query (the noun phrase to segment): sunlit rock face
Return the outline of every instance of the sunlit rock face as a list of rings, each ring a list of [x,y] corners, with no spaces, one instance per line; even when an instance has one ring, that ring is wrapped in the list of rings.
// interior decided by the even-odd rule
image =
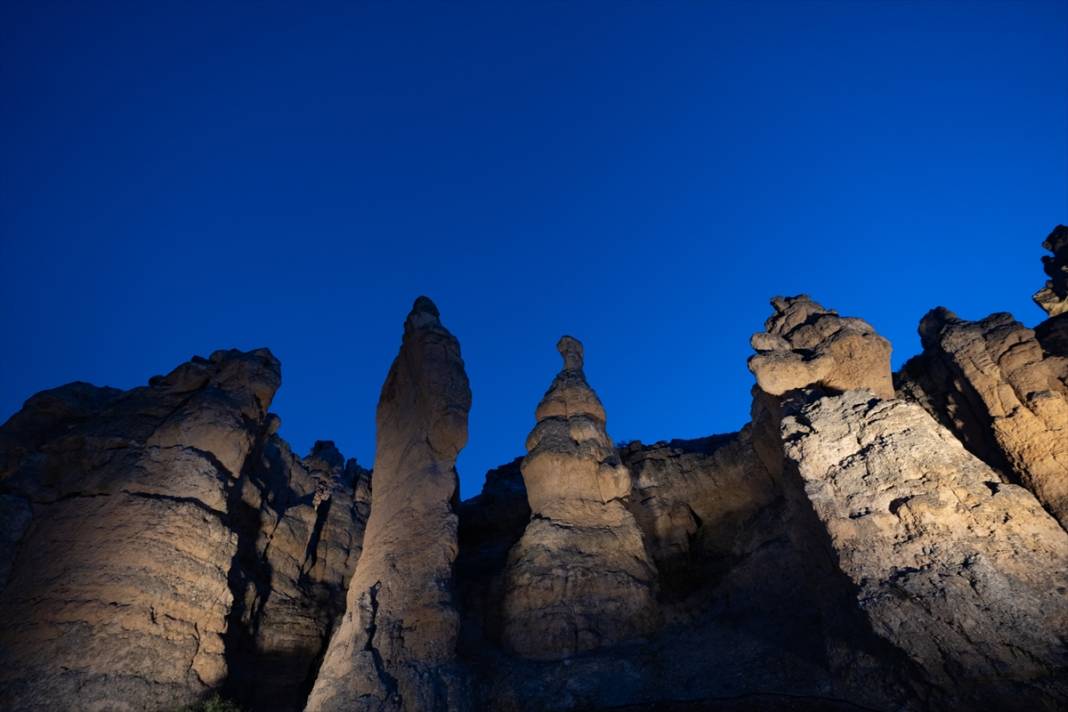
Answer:
[[[460,622],[453,595],[452,569],[457,553],[457,516],[454,509],[459,484],[454,463],[467,438],[467,418],[472,400],[458,342],[442,324],[436,306],[423,296],[417,300],[405,323],[402,345],[383,386],[377,412],[377,442],[370,516],[364,539],[364,550],[348,588],[346,611],[326,653],[307,704],[307,710],[461,710],[468,707],[466,681],[455,664]]]
[[[9,583],[0,595],[0,676],[8,709],[64,709],[77,699],[83,709],[155,709],[192,699],[225,681],[228,670],[223,641],[233,600],[227,577],[240,542],[227,517],[229,493],[256,441],[266,430],[267,408],[280,380],[278,363],[268,352],[216,352],[211,359],[195,359],[148,386],[124,393],[100,392],[82,399],[86,409],[71,408],[47,428],[47,435],[15,455],[8,449],[4,488],[25,503],[32,515],[13,560]],[[36,412],[41,404],[54,415],[52,404],[33,399],[4,429],[20,429],[24,423],[50,419]],[[75,384],[52,394],[67,402],[81,387]]]
[[[1056,312],[1064,227],[1047,239],[1051,316],[1032,331],[1003,313],[973,323],[936,308],[920,324],[924,351],[892,376],[889,343],[863,320],[841,316],[806,297],[777,298],[748,365],[754,374],[752,421],[733,434],[615,447],[607,435],[605,409],[585,378],[581,343],[561,338],[562,368],[537,408],[525,455],[488,473],[481,495],[458,503],[455,458],[465,443],[471,396],[458,345],[429,299],[416,300],[379,401],[376,468],[373,474],[323,440],[300,458],[278,434],[279,418],[267,411],[280,379],[280,366],[268,351],[218,351],[127,392],[76,383],[36,395],[0,429],[0,710],[156,710],[167,712],[220,691],[250,712],[321,710],[543,712],[547,710],[1068,710],[1068,538],[1064,526],[1068,416],[1068,311]]]
[[[936,689],[937,707],[1005,709],[1063,709],[1068,697],[1068,557],[1068,535],[1026,489],[1006,483],[917,405],[898,400],[880,400],[865,390],[814,399],[786,417],[781,428],[787,461],[803,479],[806,495],[828,534],[840,568],[855,582],[857,602],[876,634],[895,644],[924,670]]]
[[[1068,227],[1059,224],[1041,245],[1053,254],[1043,258],[1044,269],[1049,278],[1042,289],[1035,293],[1033,299],[1049,316],[1053,317],[1068,312]]]
[[[567,335],[557,343],[565,364],[536,409],[536,426],[527,439],[527,452],[521,468],[532,517],[522,537],[509,554],[502,613],[504,645],[522,656],[548,659],[559,658],[638,636],[656,626],[656,569],[646,550],[641,530],[627,506],[631,491],[631,478],[605,431],[605,410],[584,376],[582,344]]]
[[[1068,358],[1047,353],[1033,332],[1003,312],[976,322],[964,321],[943,307],[928,312],[919,327],[924,353],[908,361],[897,379],[901,396],[918,402],[956,435],[974,453],[1001,473],[1003,480],[1024,484],[1064,524],[1068,525]]]
[[[280,704],[299,706],[335,615],[343,608],[343,586],[358,554],[363,524],[351,505],[353,486],[330,478],[341,505],[316,529],[317,512],[312,503],[317,478],[275,434],[279,419],[266,411],[280,382],[280,365],[267,350],[250,352],[218,351],[208,359],[196,358],[144,387],[125,392],[77,383],[36,395],[0,429],[3,524],[0,569],[9,579],[0,593],[0,704],[4,709],[169,710],[236,682],[259,667],[273,674],[254,690],[274,691]],[[304,575],[289,571],[286,552],[299,553]],[[256,692],[234,689],[235,696],[252,703]]]
[[[776,312],[765,322],[765,331],[753,335],[751,344],[757,353],[749,359],[749,367],[755,376],[760,389],[771,396],[782,396],[790,391],[816,385],[829,390],[843,391],[855,388],[867,388],[880,397],[890,397],[894,394],[890,365],[891,348],[888,341],[876,334],[871,325],[860,319],[839,316],[835,311],[826,309],[804,294],[796,297],[776,297],[770,301]]]

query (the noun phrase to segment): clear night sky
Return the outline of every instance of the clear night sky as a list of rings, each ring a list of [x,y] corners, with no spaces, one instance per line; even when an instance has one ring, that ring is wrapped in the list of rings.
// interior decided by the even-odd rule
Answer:
[[[486,469],[521,454],[537,402],[561,364],[553,345],[563,332],[585,341],[587,375],[608,409],[610,434],[617,440],[691,437],[737,429],[749,418],[748,336],[762,326],[772,294],[807,292],[829,307],[867,319],[895,344],[895,368],[919,348],[916,325],[927,309],[942,304],[971,319],[1006,310],[1032,326],[1043,316],[1029,297],[1042,283],[1039,243],[1056,223],[1068,220],[1068,2],[539,2],[324,3],[0,2],[0,299],[4,340],[0,355],[0,420],[36,391],[77,379],[129,389],[191,357],[220,348],[269,346],[283,363],[283,386],[274,403],[285,436],[301,454],[323,437],[369,466],[373,459],[375,404],[411,303],[422,292],[432,297],[461,343],[474,395],[469,444],[459,460],[464,498],[477,493]]]

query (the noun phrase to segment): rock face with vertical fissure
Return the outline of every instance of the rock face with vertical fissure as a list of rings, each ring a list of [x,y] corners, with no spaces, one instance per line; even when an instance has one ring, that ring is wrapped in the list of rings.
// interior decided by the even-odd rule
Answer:
[[[822,397],[805,404],[784,419],[782,433],[787,461],[802,478],[808,499],[827,530],[839,566],[857,585],[857,602],[876,632],[905,653],[927,673],[940,695],[939,707],[1012,710],[1065,709],[1068,695],[1068,535],[1025,488],[1002,483],[997,475],[916,404],[875,398],[870,391],[850,391],[842,395]]]
[[[441,323],[438,310],[430,300],[420,296],[406,320],[402,345],[385,381],[378,406],[376,454],[371,510],[364,539],[364,551],[349,585],[346,612],[330,643],[307,704],[309,712],[332,710],[428,710],[465,709],[467,690],[455,660],[460,620],[453,596],[452,569],[457,553],[457,490],[456,457],[466,442],[471,396],[458,342]]]
[[[0,705],[3,709],[170,710],[223,688],[245,705],[298,710],[334,621],[344,607],[344,588],[358,558],[367,504],[353,493],[367,488],[367,473],[352,464],[341,468],[336,450],[298,459],[275,433],[280,421],[266,411],[280,382],[280,365],[268,351],[217,351],[209,359],[197,358],[128,392],[76,383],[33,396],[0,430]],[[334,501],[329,509],[312,501],[323,487]]]
[[[0,428],[0,709],[18,712],[59,709],[170,712],[218,693],[248,712],[371,710],[377,712],[759,710],[1068,710],[1068,371],[1068,314],[1063,276],[1068,231],[1060,226],[1046,240],[1048,285],[1035,299],[1050,315],[1031,330],[1006,313],[968,322],[939,307],[920,322],[923,352],[892,375],[889,343],[867,322],[828,310],[806,296],[776,297],[764,331],[752,337],[752,419],[735,433],[615,447],[607,434],[605,408],[585,378],[582,344],[567,336],[557,345],[565,363],[536,410],[526,455],[488,473],[481,495],[459,503],[455,462],[466,440],[471,395],[458,344],[428,298],[416,300],[378,403],[377,457],[373,473],[321,440],[303,458],[293,453],[268,407],[280,382],[280,365],[268,351],[218,351],[126,392],[77,382],[35,395]]]
[[[525,657],[553,659],[611,644],[649,632],[656,625],[656,568],[645,547],[641,530],[627,506],[631,491],[631,477],[605,432],[606,416],[600,401],[585,379],[582,344],[567,335],[557,343],[565,364],[536,409],[536,426],[527,438],[527,455],[521,467],[532,518],[508,558],[502,614],[504,645]]]
[[[901,396],[919,403],[954,433],[971,451],[1000,472],[1004,481],[1024,484],[1062,524],[1068,526],[1068,358],[1046,353],[1033,331],[1003,312],[975,322],[963,320],[945,308],[936,308],[923,317],[919,330],[925,351],[907,362],[896,380]]]

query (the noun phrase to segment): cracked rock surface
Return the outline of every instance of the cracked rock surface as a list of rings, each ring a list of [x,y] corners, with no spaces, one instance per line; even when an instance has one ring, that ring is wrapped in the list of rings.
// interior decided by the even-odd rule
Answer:
[[[923,318],[919,327],[924,352],[908,361],[897,378],[900,395],[920,404],[945,426],[951,429],[971,451],[1001,473],[1004,480],[1026,485],[1061,523],[1068,526],[1068,358],[1046,352],[1034,333],[1006,313],[998,313],[976,322],[962,320],[945,308],[934,309]]]
[[[605,410],[584,376],[582,344],[567,335],[557,345],[565,364],[536,409],[536,425],[526,441],[528,453],[520,466],[532,517],[507,560],[502,615],[504,645],[519,655],[532,658],[558,658],[639,636],[656,626],[656,568],[645,547],[642,531],[627,506],[631,492],[631,476],[606,434]]]
[[[460,619],[452,595],[452,569],[457,553],[457,456],[466,442],[471,395],[457,339],[441,324],[437,308],[427,297],[419,297],[406,320],[401,348],[384,383],[377,411],[377,438],[371,510],[364,539],[364,550],[349,585],[346,612],[330,643],[307,704],[309,712],[332,710],[461,710],[467,708],[465,682],[455,664]]]
[[[314,510],[303,497],[305,466],[296,458],[273,470],[263,465],[281,441],[273,433],[279,421],[266,411],[280,382],[280,365],[268,351],[217,351],[209,359],[195,358],[145,386],[125,392],[75,383],[36,395],[0,429],[0,572],[8,579],[0,594],[0,706],[5,709],[168,710],[197,700],[270,659],[280,680],[295,680],[282,699],[301,698],[301,683],[311,672],[331,623],[329,598],[343,602],[342,581],[362,530],[358,517],[338,517],[323,526],[313,549],[323,551],[298,585],[284,585],[283,545],[267,552],[265,528],[291,533],[293,548],[305,552],[312,537]],[[275,613],[284,598],[308,614],[285,621]],[[308,646],[281,643],[286,638],[309,640]],[[257,651],[241,642],[254,638],[263,644]],[[338,495],[351,500],[351,487]]]
[[[867,391],[849,391],[843,395],[818,398],[783,419],[782,434],[787,460],[802,478],[806,495],[827,532],[839,566],[856,584],[856,601],[876,633],[907,654],[924,671],[941,696],[935,707],[1006,709],[1064,709],[1068,702],[1068,593],[1068,535],[1025,488],[1007,484],[918,406],[899,400],[879,400]]]

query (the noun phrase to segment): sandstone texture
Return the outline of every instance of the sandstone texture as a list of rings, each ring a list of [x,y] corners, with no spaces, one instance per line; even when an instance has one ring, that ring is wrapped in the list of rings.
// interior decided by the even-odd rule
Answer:
[[[605,431],[606,417],[602,404],[588,384],[583,371],[583,347],[575,338],[564,336],[557,345],[565,363],[535,411],[536,423],[526,442],[528,453],[520,466],[532,517],[521,538],[509,554],[502,613],[504,646],[525,657],[551,659],[641,636],[656,625],[656,568],[646,550],[641,530],[627,506],[631,491],[631,477]]]
[[[765,331],[753,335],[750,343],[757,353],[749,359],[749,367],[755,376],[759,389],[772,396],[781,396],[793,390],[814,385],[830,390],[843,391],[855,388],[867,388],[880,397],[891,397],[894,392],[890,368],[890,344],[861,319],[838,316],[837,312],[825,309],[805,295],[793,297],[775,297],[771,303],[776,312],[765,322]]]
[[[455,660],[460,621],[452,590],[452,569],[458,552],[456,504],[458,481],[454,463],[467,438],[467,418],[472,400],[458,342],[441,323],[438,310],[430,300],[420,296],[406,320],[402,345],[385,381],[378,406],[376,453],[371,509],[364,540],[364,551],[349,585],[345,615],[330,643],[307,704],[306,710],[406,710],[412,712],[466,708],[466,690]]]
[[[1051,317],[1068,312],[1068,227],[1059,224],[1041,245],[1053,254],[1042,258],[1044,269],[1049,278],[1043,287],[1032,298]]]
[[[342,602],[346,562],[361,533],[358,518],[324,524],[318,540],[312,541],[314,513],[293,473],[304,468],[295,458],[284,476],[261,466],[278,421],[266,411],[280,382],[280,365],[267,350],[249,352],[219,351],[207,359],[196,358],[144,387],[125,392],[76,383],[36,395],[0,429],[0,506],[4,513],[0,542],[0,572],[8,579],[0,594],[0,707],[7,710],[168,710],[201,698],[277,653],[276,674],[296,681],[284,693],[296,698],[324,644],[290,647],[272,642],[291,635],[309,640],[325,637],[332,621],[323,597]],[[263,558],[262,520],[293,533],[293,546],[323,559],[295,589],[283,585]],[[309,613],[303,619],[266,621],[261,612],[275,609],[284,595]],[[256,581],[257,611],[244,605],[244,582]],[[340,539],[351,550],[343,556],[321,552]],[[261,649],[239,645],[242,638],[263,641]]]
[[[416,299],[378,402],[376,468],[367,471],[324,439],[301,458],[279,434],[281,420],[268,410],[282,375],[270,351],[217,351],[126,392],[77,382],[36,394],[0,428],[0,709],[173,712],[218,694],[248,712],[371,710],[377,712],[763,710],[881,710],[899,712],[1068,709],[1068,312],[1064,309],[1066,228],[1059,227],[1046,239],[1048,285],[1035,299],[1050,315],[1032,330],[1005,313],[969,322],[940,307],[920,321],[923,350],[892,375],[889,343],[867,322],[825,309],[807,296],[775,297],[763,332],[753,335],[751,419],[735,433],[614,446],[607,433],[605,408],[585,378],[582,344],[567,336],[557,344],[564,364],[536,409],[524,456],[490,471],[479,496],[459,502],[456,458],[466,442],[471,393],[458,345],[429,298]]]
[[[965,321],[943,307],[930,311],[920,323],[920,333],[925,352],[907,362],[897,380],[902,396],[918,402],[959,438],[975,454],[1003,474],[1005,481],[1025,484],[1062,524],[1068,524],[1068,358],[1047,354],[1033,332],[1003,312],[976,322]]]
[[[943,698],[940,705],[995,709],[1065,709],[1068,696],[1068,535],[1026,489],[1005,483],[917,405],[898,400],[880,400],[867,391],[850,391],[843,395],[818,398],[783,420],[785,455],[804,481],[806,495],[826,528],[839,565],[857,586],[857,602],[876,632],[902,650],[924,670]]]

